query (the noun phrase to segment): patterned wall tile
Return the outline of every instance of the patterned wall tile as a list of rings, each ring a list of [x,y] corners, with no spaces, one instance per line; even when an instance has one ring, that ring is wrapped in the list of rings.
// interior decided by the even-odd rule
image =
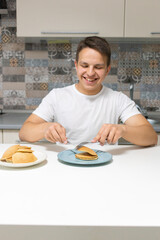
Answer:
[[[71,75],[67,74],[68,75],[50,75],[49,82],[52,83],[54,82],[65,83],[73,84]]]
[[[25,67],[25,74],[30,75],[48,75],[48,67],[41,67],[37,66],[39,67]]]
[[[46,51],[42,51],[38,50],[40,51],[25,51],[25,59],[43,59],[41,60],[45,59],[48,60],[48,52]]]
[[[23,67],[5,67],[5,65],[2,69],[2,74],[5,75],[25,75],[26,69]]]
[[[6,98],[25,98],[25,90],[4,90],[3,93],[3,97]]]
[[[3,82],[24,82],[25,80],[25,76],[23,75],[3,75]]]
[[[1,15],[0,24],[0,109],[23,109],[32,110],[36,108],[47,93],[54,88],[63,87],[78,82],[76,71],[74,64],[78,42],[82,39],[71,39],[66,41],[58,40],[51,41],[42,40],[38,43],[25,43],[25,39],[16,37],[16,0],[7,0],[8,8],[9,11],[7,15]],[[124,42],[120,41],[115,43],[115,42],[110,41],[111,51],[112,51],[111,60],[111,68],[110,72],[104,81],[104,86],[105,85],[115,90],[123,91],[127,96],[130,96],[130,83],[134,81],[134,99],[139,100],[143,107],[160,107],[160,44],[154,43]]]
[[[44,59],[26,59],[25,62],[25,67],[48,67],[48,60]]]
[[[28,83],[32,83],[37,82],[41,83],[39,82],[48,83],[49,79],[48,75],[44,75],[36,74],[32,75],[34,74],[30,75],[27,75],[26,73],[25,78],[25,82]]]
[[[25,90],[25,83],[23,82],[3,82],[3,90],[18,90],[16,91],[21,90]]]
[[[117,44],[113,44],[112,42],[108,43],[110,44],[111,52],[111,56],[112,62],[114,60],[118,60],[119,58],[119,45]]]
[[[109,74],[110,75],[117,75],[117,67],[114,67],[112,66],[110,71]]]
[[[146,92],[159,92],[160,94],[160,84],[143,84],[145,83],[141,84],[141,90],[143,93]]]
[[[48,83],[33,83],[33,90],[42,90],[40,91],[48,90]]]
[[[3,51],[3,59],[12,59],[10,58],[24,59],[24,52],[20,51],[13,51],[15,52],[11,51]]]
[[[147,109],[152,108],[154,109],[155,108],[159,109],[160,104],[160,100],[159,99],[157,100],[150,99],[148,95],[146,99],[141,99],[141,103],[143,107]]]
[[[49,75],[63,75],[70,74],[71,72],[71,62],[69,61],[65,61],[64,59],[62,60],[58,59],[56,60],[50,60],[49,63],[48,71]]]
[[[33,90],[33,83],[26,83],[26,91],[28,91]]]
[[[4,26],[11,27],[16,27],[16,20],[14,19],[5,19],[3,18],[1,22],[1,26],[4,27],[2,26],[6,27]]]
[[[16,28],[14,27],[2,27],[2,31],[1,29],[2,33],[2,36],[1,34],[2,39],[2,43],[15,43],[17,41],[16,34]]]
[[[6,43],[8,44],[3,43],[3,51],[5,52],[9,51],[14,52],[20,52],[18,51],[23,52],[24,52],[25,48],[25,44],[23,43],[17,43],[19,44],[15,43]]]
[[[6,110],[10,109],[14,109],[21,110],[22,108],[22,111],[25,107],[25,99],[23,98],[3,98],[3,105],[4,103],[3,109],[5,110],[6,108]]]
[[[76,52],[78,44],[76,43],[72,43],[71,48],[71,57],[74,62],[76,58]]]
[[[4,90],[0,89],[0,98],[4,99],[3,98],[3,91]]]
[[[117,90],[118,88],[118,84],[116,83],[108,83],[104,82],[104,86],[105,86],[114,90]]]
[[[70,59],[71,57],[71,44],[67,43],[65,44],[48,44],[48,55],[49,59]]]
[[[117,77],[117,75],[109,75],[105,78],[104,83],[118,83],[118,85],[119,85]]]
[[[7,6],[8,10],[15,11],[16,11],[16,1],[14,0],[6,0],[7,4]]]
[[[150,53],[155,52],[159,52],[160,51],[160,47],[159,44],[153,43],[155,44],[149,43],[151,44],[143,44],[142,47],[142,52],[152,52]]]
[[[146,83],[151,84],[160,84],[160,76],[153,76],[155,77],[149,76],[143,76],[142,79],[141,83],[144,84]]]
[[[29,110],[33,110],[41,103],[42,99],[42,97],[38,98],[26,98],[26,109]]]
[[[25,43],[25,48],[27,52],[28,50],[31,51],[47,51],[48,53],[48,46],[46,41],[41,41],[41,43]]]
[[[33,90],[33,88],[32,89],[26,90],[26,97],[29,98],[33,98],[34,95],[34,98],[41,98],[41,99],[47,95],[48,91],[46,90],[40,91],[42,90]],[[31,86],[33,87],[33,85]]]

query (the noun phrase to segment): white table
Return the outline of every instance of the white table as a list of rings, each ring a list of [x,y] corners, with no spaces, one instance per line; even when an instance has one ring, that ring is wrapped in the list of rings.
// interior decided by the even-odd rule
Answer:
[[[103,147],[97,145],[96,148],[105,150],[113,155],[113,161],[109,164],[97,167],[83,167],[71,166],[60,163],[57,159],[58,152],[74,147],[71,145],[59,145],[39,143],[35,144],[27,144],[37,151],[46,151],[47,155],[47,159],[45,162],[33,167],[18,169],[0,167],[0,239],[5,240],[33,240],[91,240],[160,240],[160,146],[145,148],[134,146],[111,146],[107,145]],[[0,155],[11,145],[0,144]]]

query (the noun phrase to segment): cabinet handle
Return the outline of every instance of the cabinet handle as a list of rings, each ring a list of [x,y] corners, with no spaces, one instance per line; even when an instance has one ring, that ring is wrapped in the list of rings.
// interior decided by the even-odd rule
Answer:
[[[99,32],[50,32],[42,31],[41,34],[76,34],[74,35],[79,34],[99,34]]]
[[[151,32],[152,35],[160,34],[160,32]]]

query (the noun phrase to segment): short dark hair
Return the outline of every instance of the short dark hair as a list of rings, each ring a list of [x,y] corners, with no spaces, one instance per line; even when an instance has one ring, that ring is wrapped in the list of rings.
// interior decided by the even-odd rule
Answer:
[[[90,36],[92,37],[87,37],[83,40],[81,40],[77,48],[76,56],[76,60],[78,63],[79,55],[80,51],[85,48],[91,48],[96,50],[104,56],[108,57],[107,58],[107,66],[111,65],[110,64],[111,55],[111,51],[109,43],[103,38],[96,36]]]

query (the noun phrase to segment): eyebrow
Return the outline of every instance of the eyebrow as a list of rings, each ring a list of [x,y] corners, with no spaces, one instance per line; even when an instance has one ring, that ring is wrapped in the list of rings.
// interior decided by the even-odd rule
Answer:
[[[98,63],[98,64],[93,65],[96,66],[105,66],[105,64],[103,62],[102,64]],[[86,62],[80,61],[80,64],[89,64]]]

